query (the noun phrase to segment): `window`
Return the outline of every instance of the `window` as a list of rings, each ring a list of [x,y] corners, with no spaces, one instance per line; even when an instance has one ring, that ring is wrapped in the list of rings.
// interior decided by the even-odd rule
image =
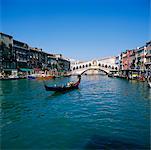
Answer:
[[[10,68],[10,64],[11,65],[8,61],[6,64],[6,68]]]

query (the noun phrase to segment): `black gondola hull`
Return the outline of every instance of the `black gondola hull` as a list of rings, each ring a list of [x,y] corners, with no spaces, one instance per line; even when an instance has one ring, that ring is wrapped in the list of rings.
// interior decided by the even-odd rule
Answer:
[[[45,85],[46,92],[47,91],[51,91],[60,92],[67,91],[71,90],[79,88],[77,87],[79,86],[69,87],[49,87]]]

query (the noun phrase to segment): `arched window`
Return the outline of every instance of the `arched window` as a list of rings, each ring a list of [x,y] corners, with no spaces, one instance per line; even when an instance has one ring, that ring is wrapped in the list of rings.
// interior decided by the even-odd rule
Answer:
[[[73,67],[73,70],[75,70],[75,67]]]
[[[84,64],[83,67],[84,68],[85,68]]]
[[[104,64],[102,64],[102,67],[104,67]]]
[[[86,66],[87,67],[88,67],[87,63]]]
[[[107,68],[107,65],[105,65],[105,68]]]
[[[78,66],[75,68],[78,69]]]
[[[78,67],[81,69],[81,66]]]
[[[91,66],[91,63],[89,63],[89,66]]]
[[[98,65],[99,66],[101,66],[100,62]]]

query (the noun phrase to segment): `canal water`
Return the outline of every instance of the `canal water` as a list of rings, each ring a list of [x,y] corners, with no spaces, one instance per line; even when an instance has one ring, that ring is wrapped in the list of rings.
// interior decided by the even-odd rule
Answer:
[[[30,80],[25,79],[16,81],[0,81],[1,124],[1,149],[34,149],[38,150],[47,149],[91,149],[148,149],[150,148],[150,112],[151,90],[147,87],[146,83],[141,83],[134,81],[129,81],[115,78],[111,78],[101,75],[97,75],[95,76],[83,76],[81,82],[79,89],[62,94],[45,91],[42,81]],[[75,76],[68,78],[63,78],[47,81],[47,85],[62,84],[70,80],[76,80]]]

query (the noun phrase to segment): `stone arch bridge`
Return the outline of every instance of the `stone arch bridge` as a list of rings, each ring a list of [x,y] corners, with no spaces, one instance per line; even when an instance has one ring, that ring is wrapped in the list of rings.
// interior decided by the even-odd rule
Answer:
[[[71,69],[72,75],[83,74],[89,70],[99,70],[105,72],[107,75],[110,71],[114,71],[118,70],[118,66],[114,63],[110,62],[112,61],[97,60],[91,60],[93,61],[79,62],[71,65]]]

